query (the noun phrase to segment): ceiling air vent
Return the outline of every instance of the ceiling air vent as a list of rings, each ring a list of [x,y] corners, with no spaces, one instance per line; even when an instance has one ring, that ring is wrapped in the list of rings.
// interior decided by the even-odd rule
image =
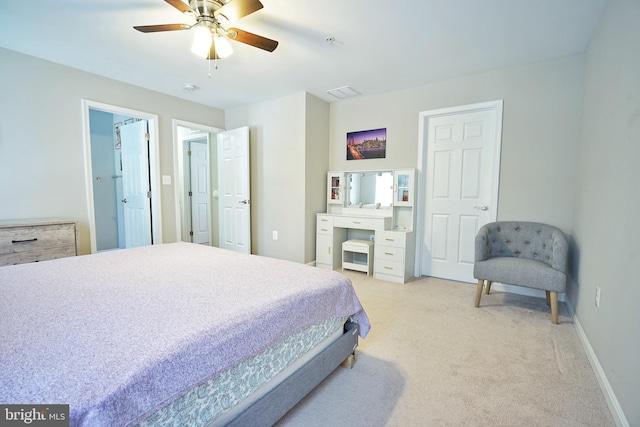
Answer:
[[[355,96],[361,94],[348,86],[342,86],[344,87],[335,88],[335,89],[328,90],[325,92],[339,99],[342,99]]]

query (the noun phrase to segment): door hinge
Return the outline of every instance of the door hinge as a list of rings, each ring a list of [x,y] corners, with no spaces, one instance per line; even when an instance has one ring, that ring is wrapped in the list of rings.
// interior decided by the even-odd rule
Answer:
[[[192,191],[189,191],[188,194],[189,197],[193,196],[192,195]]]
[[[151,191],[147,191],[147,198],[151,199],[149,198],[153,197],[151,195]]]
[[[147,142],[150,141],[150,137],[149,133],[145,133],[145,138]]]
[[[192,154],[191,150],[189,150],[188,152],[187,150],[187,155],[190,157]]]
[[[193,231],[188,232],[190,233],[190,236],[193,236],[194,235]]]

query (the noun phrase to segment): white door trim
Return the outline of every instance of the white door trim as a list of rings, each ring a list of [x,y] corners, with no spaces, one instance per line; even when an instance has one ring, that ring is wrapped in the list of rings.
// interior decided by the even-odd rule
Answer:
[[[442,116],[480,111],[492,110],[496,110],[496,121],[495,125],[497,145],[495,150],[494,165],[496,169],[493,175],[491,205],[497,207],[491,210],[491,221],[497,221],[499,179],[502,133],[503,100],[496,100],[487,102],[451,107],[426,111],[419,113],[418,169],[417,174],[416,183],[423,184],[426,175],[428,131],[429,129],[428,125],[429,119]],[[422,273],[421,269],[422,265],[423,247],[423,241],[425,232],[424,225],[424,217],[425,213],[424,202],[426,195],[426,190],[424,185],[418,185],[417,221],[416,232],[416,240],[415,263],[414,276],[421,277]]]
[[[178,178],[182,167],[183,156],[182,151],[182,141],[178,133],[178,127],[183,127],[193,129],[198,129],[204,132],[212,133],[216,134],[225,130],[224,129],[178,119],[172,119],[173,139],[174,174],[173,178],[175,202],[176,232],[176,241],[189,241],[182,238],[182,222],[181,203],[180,184],[182,181],[182,177]],[[217,144],[216,138],[209,138],[211,144]],[[213,148],[210,146],[210,150]],[[211,226],[210,233],[211,235]]]
[[[159,145],[158,138],[159,132],[158,115],[90,100],[82,99],[84,152],[85,158],[85,171],[88,217],[91,253],[97,253],[95,214],[94,206],[92,169],[91,162],[91,138],[89,109],[97,110],[115,114],[141,118],[148,121],[149,131],[149,152],[150,184],[152,195],[151,213],[152,217],[152,226],[153,244],[162,243],[161,195],[160,178]]]

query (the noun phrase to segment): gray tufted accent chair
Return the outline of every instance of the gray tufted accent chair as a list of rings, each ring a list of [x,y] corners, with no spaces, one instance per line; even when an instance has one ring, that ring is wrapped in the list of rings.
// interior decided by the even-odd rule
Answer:
[[[552,324],[558,324],[558,293],[565,293],[568,246],[567,240],[563,232],[557,228],[549,225],[531,222],[504,221],[486,224],[480,228],[475,239],[475,251],[474,278],[478,279],[475,301],[475,307],[479,307],[483,287],[486,280],[486,294],[490,293],[491,283],[495,281],[507,284],[545,290],[548,302],[551,307]]]

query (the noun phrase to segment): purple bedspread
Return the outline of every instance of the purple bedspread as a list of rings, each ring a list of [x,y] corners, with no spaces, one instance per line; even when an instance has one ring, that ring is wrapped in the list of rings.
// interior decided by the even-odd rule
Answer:
[[[256,354],[288,336],[329,317],[352,316],[359,323],[361,337],[365,336],[371,326],[349,280],[339,273],[266,257],[242,255],[229,251],[187,243],[172,243],[24,265],[0,267],[0,404],[70,404],[71,426],[124,426],[140,420],[191,388],[229,367]]]

